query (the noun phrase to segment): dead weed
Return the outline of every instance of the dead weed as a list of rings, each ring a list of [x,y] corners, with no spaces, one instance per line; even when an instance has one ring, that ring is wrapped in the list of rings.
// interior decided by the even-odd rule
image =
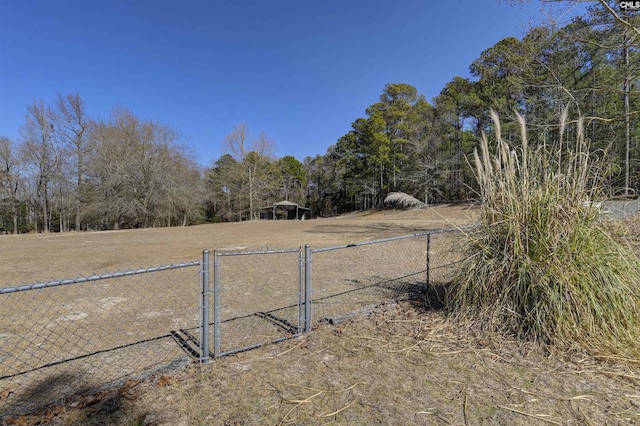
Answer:
[[[437,424],[473,425],[482,424],[527,425],[534,424],[571,425],[637,424],[640,420],[640,360],[589,357],[579,351],[559,354],[548,348],[524,344],[498,336],[481,334],[449,323],[442,312],[424,309],[409,302],[402,302],[352,319],[338,326],[322,325],[308,335],[285,342],[213,361],[209,366],[191,368],[174,376],[162,376],[147,382],[127,384],[114,396],[87,406],[65,407],[36,423],[9,423],[14,424],[87,424],[196,425]]]

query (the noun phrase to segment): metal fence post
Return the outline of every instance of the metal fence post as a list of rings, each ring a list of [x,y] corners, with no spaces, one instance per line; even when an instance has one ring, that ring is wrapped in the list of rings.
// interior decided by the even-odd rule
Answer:
[[[221,353],[220,316],[221,318],[220,305],[220,269],[219,258],[217,250],[214,250],[213,259],[214,257],[214,279],[213,283],[214,287],[213,294],[214,292],[214,307],[213,311],[214,317],[214,328],[213,332],[214,340],[214,357],[219,358]]]
[[[302,247],[300,247],[298,254],[299,254],[298,259],[298,315],[297,334],[301,334],[303,329],[302,324],[304,320],[303,311],[303,284],[304,274],[302,252]]]
[[[311,331],[311,326],[312,314],[311,309],[312,285],[311,256],[311,252],[310,247],[307,243],[305,246],[305,332],[308,333]]]
[[[209,285],[209,272],[210,268],[209,259],[209,250],[203,250],[202,265],[201,288],[201,332],[200,341],[201,345],[200,352],[200,364],[209,364]]]
[[[431,237],[431,233],[428,233],[427,236],[426,258],[426,285],[429,286],[430,284],[430,255]]]

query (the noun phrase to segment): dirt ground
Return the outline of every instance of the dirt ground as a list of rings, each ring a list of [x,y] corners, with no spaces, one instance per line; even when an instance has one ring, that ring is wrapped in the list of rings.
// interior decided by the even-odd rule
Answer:
[[[449,323],[444,312],[428,308],[419,300],[379,306],[375,311],[355,317],[339,325],[321,325],[308,335],[215,360],[209,365],[157,376],[145,381],[130,380],[121,388],[83,397],[45,412],[7,421],[8,424],[103,425],[407,425],[640,425],[640,359],[597,358],[580,352],[556,353],[553,349],[523,344],[501,336],[485,335]],[[288,248],[306,244],[329,246],[466,224],[472,220],[473,210],[467,206],[445,206],[429,211],[387,211],[355,214],[339,218],[296,222],[256,222],[141,231],[0,238],[0,255],[4,260],[0,276],[13,273],[12,283],[55,278],[84,271],[114,271],[133,266],[149,266],[197,259],[202,248],[217,249]],[[13,272],[6,262],[5,254],[22,268],[23,274]],[[21,259],[33,251],[31,260],[40,259],[41,267]],[[16,253],[4,245],[8,241]]]

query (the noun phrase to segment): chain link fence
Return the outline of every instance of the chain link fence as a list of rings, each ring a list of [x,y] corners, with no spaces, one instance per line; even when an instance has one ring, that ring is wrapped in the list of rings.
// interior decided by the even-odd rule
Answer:
[[[427,236],[428,240],[428,270],[429,276],[426,283],[431,286],[441,286],[451,281],[464,257],[463,248],[466,237],[464,231],[472,229],[470,228],[450,229],[430,232]]]
[[[636,199],[634,200],[608,200],[602,203],[599,203],[599,207],[603,215],[608,218],[619,219],[631,216],[634,216],[638,214],[640,210],[640,200]]]
[[[320,249],[311,250],[310,266],[312,287],[311,314],[315,321],[326,321],[332,323],[339,323],[356,312],[366,311],[385,301],[395,301],[405,299],[418,299],[433,306],[441,305],[442,301],[434,300],[440,297],[434,287],[451,279],[455,264],[461,260],[459,252],[460,232],[431,232],[394,238]]]
[[[0,401],[0,417],[25,414],[79,395],[91,394],[116,385],[133,376],[140,376],[168,365],[185,365],[197,350],[197,333],[199,325],[198,300],[199,261],[180,264],[0,289],[0,392],[4,393]]]
[[[336,323],[385,302],[411,298],[433,305],[439,294],[434,289],[449,281],[462,256],[460,252],[461,232],[444,230],[312,250],[308,245],[297,249],[248,252],[203,251],[203,260],[152,268],[0,289],[0,396],[0,418],[32,412],[75,396],[91,394],[117,385],[132,377],[141,377],[197,361],[207,363],[209,359],[247,350],[309,332],[315,324],[325,321]]]
[[[427,279],[427,239],[425,235],[353,244],[343,246],[311,250],[311,266],[312,298],[311,303],[312,317],[317,321],[339,322],[342,316],[374,306],[383,301],[401,299],[415,295],[420,291]]]

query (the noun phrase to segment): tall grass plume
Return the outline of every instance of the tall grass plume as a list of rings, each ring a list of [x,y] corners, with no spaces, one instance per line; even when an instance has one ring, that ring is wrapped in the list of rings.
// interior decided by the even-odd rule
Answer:
[[[425,208],[429,206],[416,198],[410,195],[403,192],[390,192],[387,196],[384,201],[385,204],[397,204],[403,207],[408,208]]]
[[[603,192],[600,176],[601,158],[591,153],[582,133],[582,126],[579,122],[572,141],[561,140],[552,146],[529,146],[525,120],[519,117],[522,144],[515,150],[501,137],[499,118],[492,112],[496,132],[495,149],[484,134],[479,149],[474,152],[474,162],[482,204],[478,231],[469,234],[466,259],[458,275],[447,289],[447,305],[454,316],[468,318],[493,330],[515,335],[524,340],[532,340],[554,345],[561,348],[581,347],[591,352],[637,356],[640,352],[640,266],[632,250],[612,231],[611,224],[601,220],[601,212],[597,206]],[[560,135],[566,128],[566,115],[562,116]]]

